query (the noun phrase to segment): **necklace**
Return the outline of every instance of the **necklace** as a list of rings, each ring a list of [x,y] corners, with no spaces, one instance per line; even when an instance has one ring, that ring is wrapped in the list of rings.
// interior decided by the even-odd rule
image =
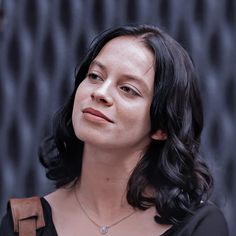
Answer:
[[[131,216],[136,212],[134,211],[127,215],[121,218],[113,223],[109,225],[100,225],[97,223],[90,217],[85,209],[79,200],[79,199],[76,193],[76,188],[74,188],[74,190],[75,198],[78,204],[86,217],[97,227],[98,227],[100,233],[104,235],[104,234],[108,233],[108,230],[112,227],[118,224]]]

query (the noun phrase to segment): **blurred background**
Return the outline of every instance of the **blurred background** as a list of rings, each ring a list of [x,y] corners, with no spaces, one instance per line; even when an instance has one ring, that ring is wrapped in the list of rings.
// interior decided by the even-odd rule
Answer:
[[[205,127],[202,139],[202,152],[215,177],[215,189],[211,199],[222,209],[228,222],[231,234],[236,230],[235,222],[236,214],[236,127],[235,123],[236,117],[236,50],[235,46],[236,38],[236,0],[103,0],[0,0],[0,218],[5,213],[7,200],[11,197],[19,197],[35,195],[44,195],[53,189],[52,183],[46,179],[44,170],[40,165],[38,159],[38,146],[43,137],[50,132],[52,115],[66,100],[72,90],[75,68],[80,62],[94,36],[101,31],[110,27],[131,23],[145,23],[154,24],[165,30],[185,47],[193,59],[200,75],[200,85],[202,90],[205,113]]]

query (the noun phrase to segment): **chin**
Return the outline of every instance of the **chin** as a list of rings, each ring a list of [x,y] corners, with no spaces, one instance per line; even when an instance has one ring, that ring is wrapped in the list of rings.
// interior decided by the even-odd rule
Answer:
[[[89,143],[93,144],[92,143],[96,144],[101,143],[106,143],[106,141],[103,142],[104,134],[99,131],[99,133],[94,130],[88,129],[84,127],[83,128],[77,129],[75,130],[75,134],[77,138],[85,143]]]

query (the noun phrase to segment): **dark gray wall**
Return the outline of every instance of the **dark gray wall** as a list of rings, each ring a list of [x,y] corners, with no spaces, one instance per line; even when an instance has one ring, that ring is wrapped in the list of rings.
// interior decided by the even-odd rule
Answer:
[[[4,214],[7,198],[14,196],[29,196],[35,194],[43,195],[53,187],[44,176],[44,171],[37,161],[37,147],[42,137],[49,132],[51,125],[51,118],[54,111],[67,99],[72,87],[75,66],[79,63],[91,40],[97,33],[106,28],[127,23],[149,23],[159,25],[180,42],[190,53],[199,71],[205,108],[205,129],[203,134],[202,147],[204,155],[214,173],[216,184],[213,200],[221,207],[224,212],[230,227],[232,235],[235,230],[236,207],[235,203],[236,195],[236,144],[236,128],[235,124],[236,112],[236,80],[235,76],[236,52],[235,48],[236,36],[236,4],[234,0],[103,0],[3,0],[0,4],[5,13],[0,25],[0,146],[0,217]]]

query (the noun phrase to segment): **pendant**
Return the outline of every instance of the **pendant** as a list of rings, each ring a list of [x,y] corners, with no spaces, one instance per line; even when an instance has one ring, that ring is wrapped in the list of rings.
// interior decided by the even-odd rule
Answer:
[[[99,230],[100,233],[102,234],[106,234],[108,231],[109,227],[107,226],[101,226]]]

